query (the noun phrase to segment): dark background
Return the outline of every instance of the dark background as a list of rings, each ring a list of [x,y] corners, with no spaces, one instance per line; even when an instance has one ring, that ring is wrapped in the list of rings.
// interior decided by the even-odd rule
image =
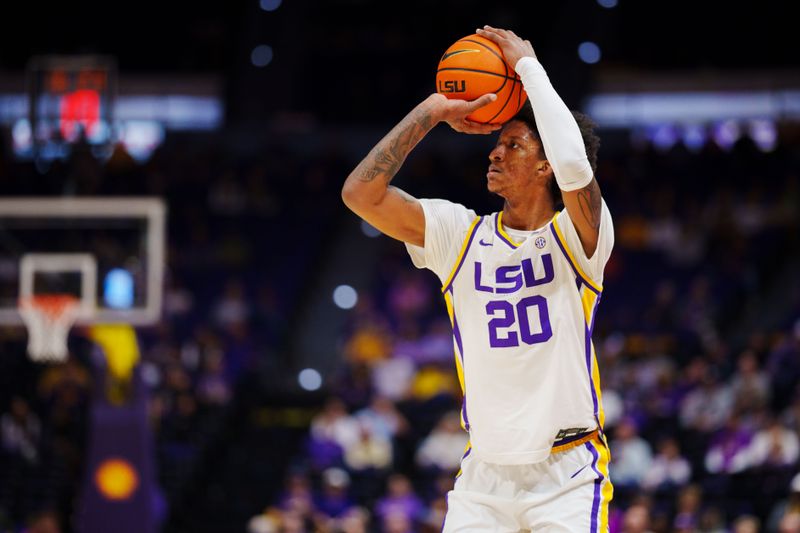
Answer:
[[[11,29],[0,34],[0,70],[21,71],[31,55],[39,53],[103,53],[117,56],[121,73],[148,73],[179,74],[214,73],[224,76],[229,121],[262,118],[277,110],[310,112],[321,120],[335,122],[390,122],[428,92],[432,91],[436,65],[442,52],[454,41],[486,23],[511,29],[530,40],[568,104],[576,104],[592,87],[596,73],[616,69],[651,71],[797,69],[798,57],[790,38],[795,30],[785,3],[774,1],[758,2],[758,6],[717,1],[623,2],[609,10],[590,0],[572,0],[553,2],[489,2],[481,0],[380,2],[361,0],[307,1],[285,0],[275,12],[262,11],[256,2],[158,2],[151,0],[116,5],[95,1],[85,2],[17,3],[4,9],[4,18]],[[582,64],[576,53],[579,42],[594,40],[602,49],[602,61],[596,65]],[[274,61],[264,69],[250,65],[250,51],[258,44],[268,44],[274,49]]]

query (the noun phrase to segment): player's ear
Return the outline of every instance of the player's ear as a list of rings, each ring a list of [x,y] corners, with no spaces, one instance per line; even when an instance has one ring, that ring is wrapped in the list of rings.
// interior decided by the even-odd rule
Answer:
[[[543,176],[547,176],[547,175],[552,173],[552,167],[547,159],[544,159],[536,163],[536,169],[539,174]]]

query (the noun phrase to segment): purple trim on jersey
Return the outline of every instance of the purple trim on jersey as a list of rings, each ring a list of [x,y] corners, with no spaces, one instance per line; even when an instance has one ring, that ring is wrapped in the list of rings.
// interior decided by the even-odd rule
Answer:
[[[453,313],[453,332],[456,343],[462,363],[463,368],[464,356],[463,345],[457,320],[454,308]],[[451,288],[451,298],[453,297],[453,293]]]
[[[605,478],[599,471],[596,466],[599,459],[599,454],[590,441],[585,444],[585,445],[592,455],[593,459],[591,466],[597,476],[595,481],[594,494],[591,513],[591,533],[597,533],[598,525],[598,518],[600,505],[601,487],[602,483]]]
[[[464,358],[463,345],[455,311],[455,298],[452,286],[449,289],[451,296],[451,300],[453,303],[453,332],[459,354],[462,364],[462,375],[464,370]],[[464,378],[465,382],[464,385],[462,407],[462,415],[465,428],[468,432],[470,427],[469,422],[466,405],[466,378]]]
[[[442,289],[443,293],[450,289],[456,278],[460,269],[464,262],[468,254],[470,248],[478,229],[482,222],[482,215],[474,226],[468,240],[467,245],[453,274],[448,285]]]
[[[495,232],[498,237],[509,246],[513,249],[518,248],[518,245],[516,245],[505,237],[500,231],[500,211],[495,216]]]
[[[594,413],[595,419],[598,420],[598,428],[599,426],[599,421],[598,417],[599,411],[598,401],[593,380],[592,371],[591,346],[591,331],[587,326],[585,329],[585,353],[586,363],[589,379],[593,403]]]
[[[464,391],[464,395],[462,403],[462,414],[464,422],[465,430],[468,431],[470,430],[470,426],[467,411],[467,400],[466,391]],[[466,390],[466,385],[465,388]]]
[[[592,395],[594,411],[594,415],[598,425],[598,428],[602,429],[599,418],[599,401],[597,397],[595,384],[593,380],[592,365],[592,344],[591,344],[597,309],[601,298],[600,294],[597,295],[588,326],[586,330],[586,354],[587,368],[589,375],[590,387]]]
[[[553,234],[554,238],[573,271],[578,279],[591,290],[597,294],[600,294],[600,291],[599,291],[589,283],[587,279],[582,276],[570,257],[570,256],[566,249],[565,245],[561,241],[558,236],[558,234],[554,227],[554,223],[551,222],[550,225],[551,233]]]

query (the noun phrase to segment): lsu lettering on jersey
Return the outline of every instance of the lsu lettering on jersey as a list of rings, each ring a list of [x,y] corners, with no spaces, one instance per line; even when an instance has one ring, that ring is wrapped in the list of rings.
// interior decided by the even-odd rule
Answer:
[[[485,461],[498,464],[526,464],[542,462],[554,451],[567,447],[578,436],[602,427],[603,419],[598,368],[591,337],[594,320],[602,289],[603,270],[613,247],[613,228],[610,213],[603,201],[598,247],[592,257],[587,259],[566,209],[559,212],[546,226],[527,233],[504,228],[501,212],[481,216],[459,204],[437,199],[422,199],[426,223],[425,248],[406,244],[415,267],[431,269],[439,277],[453,328],[456,366],[463,392],[462,425],[470,433],[471,453]]]

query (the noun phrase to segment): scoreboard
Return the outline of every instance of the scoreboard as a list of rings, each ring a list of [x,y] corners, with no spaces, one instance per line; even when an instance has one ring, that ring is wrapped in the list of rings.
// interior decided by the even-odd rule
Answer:
[[[72,146],[78,142],[87,142],[97,156],[107,155],[113,147],[114,135],[113,109],[117,90],[117,67],[114,57],[96,55],[74,56],[48,55],[32,57],[27,68],[27,87],[29,106],[28,111],[32,137],[34,156],[38,158],[51,159],[68,155]]]

